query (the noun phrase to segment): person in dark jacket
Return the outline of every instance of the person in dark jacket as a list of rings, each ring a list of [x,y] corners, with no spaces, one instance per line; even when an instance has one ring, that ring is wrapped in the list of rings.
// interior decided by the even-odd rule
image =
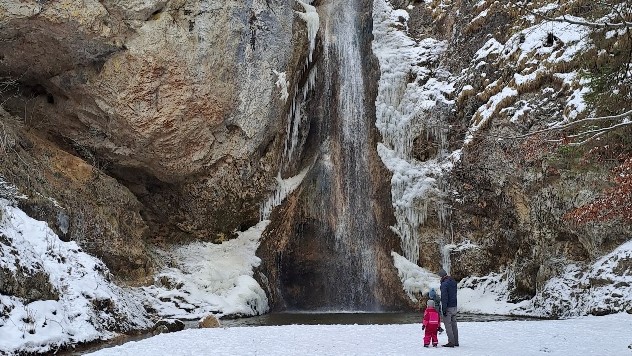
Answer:
[[[428,298],[434,302],[435,308],[441,317],[442,314],[441,309],[442,311],[441,300],[439,296],[434,288],[431,288],[428,294]],[[438,331],[438,333],[441,333],[445,330],[439,326]]]
[[[439,296],[434,288],[431,288],[428,294],[428,298],[434,301],[435,303],[435,308],[441,315],[441,301]]]
[[[442,267],[437,274],[441,277],[441,283],[440,287],[441,295],[441,308],[445,327],[448,338],[448,343],[442,346],[447,347],[452,347],[459,346],[457,320],[457,285],[455,281]]]

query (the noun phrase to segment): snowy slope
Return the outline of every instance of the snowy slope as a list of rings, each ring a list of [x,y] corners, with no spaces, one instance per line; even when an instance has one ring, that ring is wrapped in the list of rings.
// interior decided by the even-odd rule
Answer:
[[[29,303],[23,299],[0,294],[0,351],[11,352],[17,350],[36,352],[43,352],[62,344],[84,342],[114,336],[109,330],[117,330],[121,331],[146,328],[151,325],[143,307],[129,292],[118,287],[111,282],[108,270],[101,261],[83,252],[75,242],[62,242],[48,227],[46,223],[32,219],[20,210],[10,205],[8,201],[0,199],[0,268],[21,272],[28,275],[43,271],[49,278],[49,282],[59,296],[59,300],[37,300]]]

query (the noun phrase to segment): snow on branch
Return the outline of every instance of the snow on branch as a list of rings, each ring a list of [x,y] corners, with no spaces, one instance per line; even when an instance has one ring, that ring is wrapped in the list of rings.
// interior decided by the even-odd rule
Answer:
[[[620,20],[620,22],[612,22],[605,20],[601,22],[595,21],[590,21],[580,18],[564,14],[560,17],[554,18],[528,8],[524,5],[520,4],[516,4],[517,7],[528,12],[533,15],[547,21],[555,22],[559,22],[579,25],[594,28],[622,29],[628,29],[632,28],[632,22],[626,21],[624,14],[615,6],[602,1],[597,1],[598,4],[605,6],[610,7]]]
[[[535,131],[522,135],[506,137],[498,137],[502,139],[519,139],[533,136],[544,133],[555,132],[559,132],[573,128],[583,124],[599,123],[611,121],[621,121],[604,127],[580,132],[576,134],[566,136],[558,140],[552,140],[552,142],[562,142],[572,146],[579,146],[591,141],[609,132],[625,126],[632,125],[632,121],[630,121],[630,117],[632,117],[632,109],[621,114],[608,116],[594,117],[574,121],[561,125],[553,126],[540,130]],[[575,139],[582,139],[578,142],[574,142]]]

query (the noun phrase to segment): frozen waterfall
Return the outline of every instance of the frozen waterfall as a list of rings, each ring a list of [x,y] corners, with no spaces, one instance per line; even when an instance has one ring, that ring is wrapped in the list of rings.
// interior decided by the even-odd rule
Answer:
[[[418,42],[408,36],[405,29],[409,16],[407,10],[394,10],[387,0],[373,0],[374,35],[373,50],[380,63],[380,77],[376,108],[376,125],[383,137],[383,142],[378,145],[378,151],[387,168],[393,172],[392,182],[392,196],[397,222],[391,229],[400,237],[403,254],[410,261],[416,264],[419,259],[419,231],[430,213],[435,214],[443,228],[449,218],[449,211],[443,202],[444,191],[441,186],[441,178],[445,171],[452,168],[454,158],[447,150],[447,135],[448,125],[443,119],[441,112],[454,103],[446,98],[454,91],[448,73],[432,66],[447,47],[445,42],[427,38]],[[425,137],[428,142],[435,142],[437,152],[423,160],[413,156],[413,143],[420,137]],[[443,239],[438,236],[436,241],[440,244]]]

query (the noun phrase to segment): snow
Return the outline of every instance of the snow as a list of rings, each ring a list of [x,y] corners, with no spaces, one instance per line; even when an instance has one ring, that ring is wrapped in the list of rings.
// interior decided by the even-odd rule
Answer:
[[[525,306],[528,302],[524,302],[517,304],[507,302],[508,292],[508,281],[505,274],[491,273],[489,275],[481,277],[469,277],[460,281],[458,285],[458,296],[459,310],[469,313],[511,315],[517,308]]]
[[[259,238],[270,221],[264,220],[246,231],[237,233],[237,237],[219,244],[207,242],[197,242],[182,246],[177,246],[161,253],[161,260],[166,260],[165,266],[154,278],[159,282],[155,285],[141,288],[152,307],[162,316],[175,318],[192,319],[200,318],[210,313],[221,315],[258,315],[268,311],[268,301],[265,293],[253,276],[253,269],[260,264],[260,259],[254,255],[259,245]]]
[[[504,87],[501,91],[490,98],[487,103],[481,106],[474,115],[474,124],[469,128],[464,141],[464,145],[469,144],[473,139],[476,132],[481,128],[499,111],[499,107],[507,101],[512,99],[518,96],[518,92],[516,89],[509,87]]]
[[[488,14],[488,10],[486,9],[480,13],[474,18],[471,21],[471,23],[475,23],[474,22],[479,20],[487,16]]]
[[[504,46],[494,38],[491,38],[475,53],[473,61],[477,62],[483,59],[488,57],[493,54],[498,54],[502,53]]]
[[[529,59],[531,56],[536,55],[540,60],[552,63],[567,62],[571,60],[581,51],[587,49],[589,29],[584,26],[560,22],[549,22],[545,21],[523,30],[513,36],[507,41],[506,50],[502,55],[506,58],[512,57],[515,52],[520,52],[517,62],[521,63]],[[546,39],[549,32],[559,39],[551,46],[545,46]],[[562,49],[558,48],[558,42]]]
[[[277,76],[277,80],[275,83],[280,92],[279,95],[280,99],[284,102],[286,102],[289,96],[288,89],[289,84],[287,80],[287,77],[285,72],[279,72],[273,69],[273,73]]]
[[[303,325],[225,328],[209,329],[193,329],[175,333],[163,334],[141,341],[129,343],[90,354],[95,356],[190,355],[288,355],[391,355],[395,356],[420,355],[453,355],[474,356],[501,355],[524,356],[542,355],[553,356],[584,355],[630,355],[631,351],[628,347],[632,341],[630,330],[632,314],[618,314],[601,317],[586,317],[568,320],[546,321],[459,322],[459,348],[437,348],[423,349],[421,324],[385,325]],[[444,333],[439,336],[440,345],[448,341]]]
[[[118,287],[111,282],[108,270],[101,261],[83,252],[75,242],[63,242],[48,227],[46,223],[32,219],[22,211],[10,205],[8,201],[0,199],[0,268],[29,275],[40,273],[46,274],[52,287],[59,295],[59,300],[38,300],[30,302],[14,296],[0,295],[0,351],[13,352],[17,350],[33,352],[45,352],[59,344],[85,342],[113,336],[112,329],[126,330],[146,328],[151,324],[141,303],[135,299],[131,293]],[[99,309],[99,305],[108,307]]]

